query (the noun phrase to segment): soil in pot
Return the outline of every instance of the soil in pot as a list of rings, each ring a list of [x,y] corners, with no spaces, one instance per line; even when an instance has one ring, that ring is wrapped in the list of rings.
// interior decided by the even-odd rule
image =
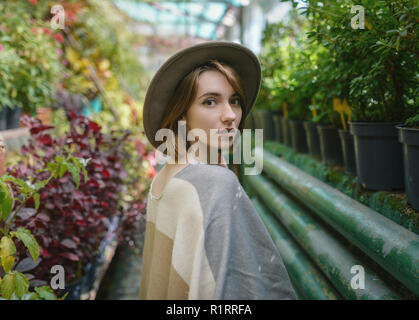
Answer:
[[[402,126],[398,126],[399,134],[399,140],[403,145],[404,172],[405,186],[407,197],[408,202],[414,209],[419,211],[419,129],[406,127]]]
[[[320,143],[319,136],[317,129],[316,124],[311,121],[305,121],[304,123],[304,127],[306,136],[308,151],[311,155],[320,157],[321,155]]]
[[[404,175],[403,166],[402,145],[398,140],[398,132],[396,128],[397,123],[378,123],[356,122],[350,122],[350,131],[354,138],[355,155],[358,181],[364,188],[372,190],[399,190],[404,188]]]
[[[347,174],[356,175],[356,169],[355,154],[353,137],[348,131],[340,129],[339,131],[339,135],[341,142],[343,154],[344,167]]]
[[[7,116],[6,114],[7,122],[7,129],[14,129],[19,127],[19,122],[20,116],[22,112],[22,108],[20,107],[16,107],[14,108],[7,108]]]
[[[329,165],[334,165],[343,166],[343,156],[341,142],[338,134],[338,130],[334,127],[329,125],[318,125],[317,128],[319,136],[321,153],[322,161]]]
[[[308,151],[307,143],[306,138],[303,122],[304,121],[296,120],[289,120],[289,124],[291,131],[291,144],[294,151],[301,153],[307,153]]]

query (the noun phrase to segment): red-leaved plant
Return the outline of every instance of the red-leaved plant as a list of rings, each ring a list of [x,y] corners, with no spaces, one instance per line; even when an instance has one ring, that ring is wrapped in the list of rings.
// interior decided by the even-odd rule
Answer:
[[[25,159],[7,169],[8,174],[18,178],[31,177],[44,180],[46,172],[39,171],[57,156],[63,157],[70,155],[86,160],[87,181],[75,179],[71,172],[67,172],[62,178],[51,181],[40,193],[40,207],[34,215],[33,202],[29,201],[27,207],[14,220],[15,227],[24,227],[30,230],[41,247],[40,254],[42,261],[32,272],[35,278],[48,282],[52,276],[50,272],[52,265],[61,265],[65,268],[66,284],[82,276],[83,266],[91,262],[106,234],[110,222],[115,216],[119,216],[119,225],[117,229],[117,239],[122,242],[132,244],[137,224],[146,206],[140,197],[126,197],[138,183],[139,175],[127,174],[126,166],[127,162],[139,161],[129,150],[129,131],[114,131],[107,135],[101,132],[101,127],[95,122],[74,113],[66,113],[71,127],[69,132],[61,137],[54,137],[48,132],[55,127],[42,124],[39,120],[26,116],[21,119],[22,123],[30,128],[31,136],[27,145],[21,148]],[[25,252],[24,248],[18,248],[18,252]],[[21,254],[20,259],[26,258]]]

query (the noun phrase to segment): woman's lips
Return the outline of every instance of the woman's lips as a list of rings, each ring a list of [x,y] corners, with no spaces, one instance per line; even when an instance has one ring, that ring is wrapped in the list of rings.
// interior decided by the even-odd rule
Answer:
[[[235,135],[235,134],[237,130],[236,128],[228,127],[230,128],[225,128],[221,130],[218,131],[218,134],[221,135]]]

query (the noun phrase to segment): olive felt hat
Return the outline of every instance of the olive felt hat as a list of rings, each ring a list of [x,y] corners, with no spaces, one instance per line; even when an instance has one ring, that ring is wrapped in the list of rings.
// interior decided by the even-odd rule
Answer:
[[[204,64],[210,60],[217,60],[225,63],[234,68],[239,76],[245,93],[246,107],[242,116],[243,122],[253,105],[259,92],[261,79],[261,69],[259,60],[251,50],[237,43],[228,41],[209,41],[185,48],[177,52],[169,58],[158,70],[154,76],[148,88],[145,99],[143,111],[143,124],[146,135],[151,144],[157,148],[163,141],[155,141],[156,133],[159,129],[168,104],[174,93],[176,87],[181,80],[194,69]]]

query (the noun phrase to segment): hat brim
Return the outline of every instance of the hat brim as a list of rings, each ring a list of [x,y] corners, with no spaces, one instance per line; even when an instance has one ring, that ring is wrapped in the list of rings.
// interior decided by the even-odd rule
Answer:
[[[195,68],[205,63],[210,60],[216,60],[226,63],[235,69],[239,76],[246,96],[246,108],[242,118],[244,120],[253,106],[260,88],[261,76],[260,62],[254,53],[247,48],[237,43],[226,41],[210,41],[185,48],[172,55],[157,71],[150,84],[146,94],[143,111],[143,124],[146,135],[151,144],[156,148],[163,142],[155,140],[156,133],[159,129],[161,123],[167,106],[171,98],[178,83],[190,72]]]

